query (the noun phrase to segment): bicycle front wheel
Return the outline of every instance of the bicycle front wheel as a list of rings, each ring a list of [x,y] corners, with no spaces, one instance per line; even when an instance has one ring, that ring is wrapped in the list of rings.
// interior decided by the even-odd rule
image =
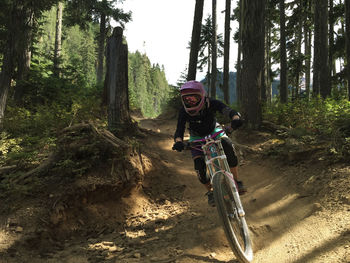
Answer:
[[[218,173],[214,176],[213,181],[214,197],[219,216],[222,222],[227,239],[235,255],[240,262],[245,263],[251,262],[253,259],[253,253],[251,241],[249,235],[249,230],[244,216],[238,214],[238,209],[233,197],[233,190],[230,183],[226,177],[223,173]]]

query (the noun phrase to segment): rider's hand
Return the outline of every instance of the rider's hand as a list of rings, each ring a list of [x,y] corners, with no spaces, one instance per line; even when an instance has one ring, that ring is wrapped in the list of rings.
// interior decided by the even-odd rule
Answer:
[[[231,121],[231,126],[233,130],[238,129],[241,125],[242,127],[243,122],[240,118],[236,118]]]
[[[183,150],[184,150],[185,146],[183,142],[182,141],[178,141],[176,142],[175,142],[172,148],[172,149],[177,151],[180,152]]]

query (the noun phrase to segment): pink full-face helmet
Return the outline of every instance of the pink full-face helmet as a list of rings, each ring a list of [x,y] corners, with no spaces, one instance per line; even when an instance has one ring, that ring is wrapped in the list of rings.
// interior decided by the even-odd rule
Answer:
[[[193,116],[197,115],[204,105],[205,104],[206,92],[203,86],[200,82],[193,80],[191,80],[182,85],[180,89],[181,97],[182,102],[186,112],[191,116]]]

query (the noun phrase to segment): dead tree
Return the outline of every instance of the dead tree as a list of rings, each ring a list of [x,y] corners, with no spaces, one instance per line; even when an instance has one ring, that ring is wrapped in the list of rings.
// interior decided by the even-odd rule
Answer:
[[[131,120],[129,110],[128,81],[128,49],[127,45],[123,40],[123,29],[119,27],[114,28],[112,36],[108,39],[107,46],[106,60],[107,62],[107,70],[105,80],[105,84],[107,92],[108,120],[108,130],[113,131],[123,129],[122,125],[130,124]]]

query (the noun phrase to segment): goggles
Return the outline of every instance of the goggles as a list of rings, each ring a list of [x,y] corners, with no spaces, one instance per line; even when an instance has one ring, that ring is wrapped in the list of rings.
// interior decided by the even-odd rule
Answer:
[[[182,100],[183,100],[185,106],[188,108],[194,107],[199,105],[201,101],[201,96],[198,94],[188,94],[190,95],[186,95],[182,96]]]

